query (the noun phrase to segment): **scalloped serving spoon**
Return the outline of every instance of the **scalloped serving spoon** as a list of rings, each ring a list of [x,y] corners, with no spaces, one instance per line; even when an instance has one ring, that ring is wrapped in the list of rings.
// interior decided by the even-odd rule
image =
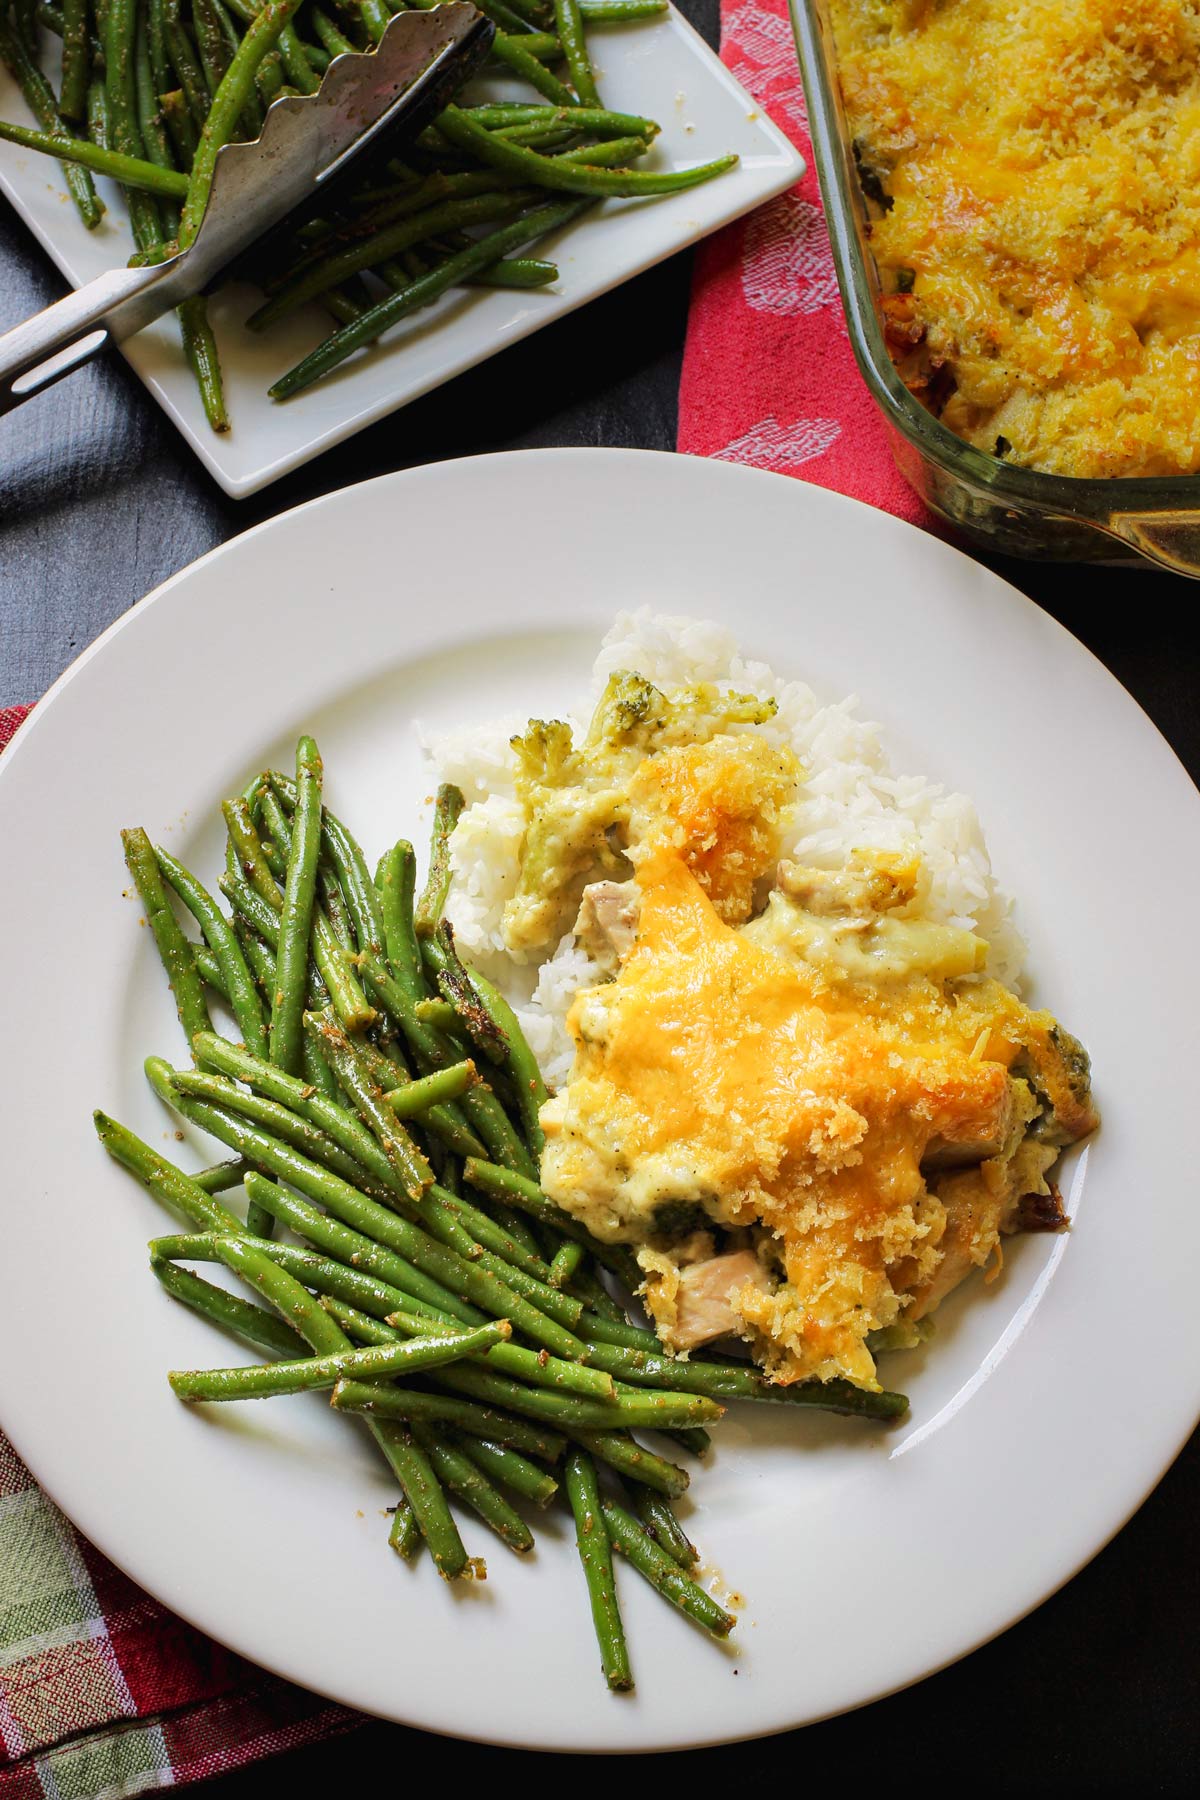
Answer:
[[[7,412],[205,288],[252,244],[327,191],[359,154],[386,139],[412,137],[437,113],[486,58],[496,27],[466,0],[449,0],[433,10],[397,13],[374,51],[336,56],[313,95],[280,97],[269,108],[257,140],[225,144],[216,157],[210,197],[192,246],[155,265],[111,270],[0,336],[0,412]]]

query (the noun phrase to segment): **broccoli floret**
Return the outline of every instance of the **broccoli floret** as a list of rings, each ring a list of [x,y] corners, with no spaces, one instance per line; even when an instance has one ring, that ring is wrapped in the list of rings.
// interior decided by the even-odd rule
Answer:
[[[703,1206],[699,1202],[684,1200],[662,1201],[655,1207],[651,1216],[652,1235],[673,1238],[686,1236],[709,1225],[711,1221]]]
[[[1055,1023],[1050,1035],[1063,1060],[1069,1085],[1074,1096],[1081,1105],[1090,1105],[1091,1091],[1091,1072],[1089,1055],[1080,1042],[1060,1025]]]
[[[582,773],[580,758],[574,749],[571,726],[560,720],[531,720],[525,733],[513,737],[510,742],[518,758],[518,783],[528,786],[563,787],[579,781]]]
[[[593,715],[587,738],[587,747],[594,748],[604,745],[614,747],[635,745],[641,749],[667,714],[668,704],[662,693],[643,677],[631,671],[616,671],[609,679]]]
[[[673,742],[705,741],[719,732],[741,725],[762,725],[777,714],[777,701],[745,693],[723,693],[715,683],[701,683],[663,693],[645,678],[632,671],[617,671],[609,678],[590,725],[584,752],[630,749],[652,754],[660,735]]]
[[[764,724],[777,714],[779,704],[772,698],[763,699],[751,693],[723,692],[713,683],[702,683],[673,691],[669,697],[669,724],[672,737],[679,741],[690,739],[704,741],[735,726]]]
[[[576,747],[570,725],[560,720],[532,720],[525,732],[510,739],[517,761],[514,785],[527,817],[518,886],[505,911],[504,931],[510,949],[521,952],[546,946],[570,926],[586,882],[629,873],[623,852],[628,821],[627,785],[642,759],[668,747],[707,742],[719,733],[741,726],[762,724],[776,714],[777,703],[748,694],[724,693],[712,682],[664,693],[636,671],[618,670],[609,677],[584,740]]]

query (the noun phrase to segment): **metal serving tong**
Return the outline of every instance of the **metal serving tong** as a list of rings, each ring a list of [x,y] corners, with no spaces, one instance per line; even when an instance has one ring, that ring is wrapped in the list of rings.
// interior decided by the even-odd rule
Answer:
[[[273,229],[327,202],[331,186],[367,147],[380,148],[381,139],[416,135],[485,59],[496,27],[466,0],[450,0],[431,11],[407,11],[394,16],[375,50],[335,57],[314,95],[280,97],[269,108],[257,140],[226,144],[217,154],[209,200],[192,246],[155,266],[116,269],[96,279],[0,337],[0,412],[6,412],[205,288],[247,248]]]

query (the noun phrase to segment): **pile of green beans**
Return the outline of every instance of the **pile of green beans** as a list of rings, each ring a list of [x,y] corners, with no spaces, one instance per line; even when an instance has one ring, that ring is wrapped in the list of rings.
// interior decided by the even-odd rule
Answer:
[[[231,915],[185,865],[136,828],[121,833],[126,861],[173,995],[191,1062],[179,1068],[154,1055],[144,1065],[153,1091],[181,1119],[216,1138],[233,1156],[189,1175],[106,1113],[94,1114],[100,1142],[184,1227],[150,1242],[151,1270],[166,1293],[266,1357],[260,1365],[171,1372],[169,1382],[181,1401],[200,1405],[319,1390],[372,1433],[400,1489],[388,1542],[405,1559],[426,1549],[447,1580],[483,1572],[464,1546],[455,1509],[468,1509],[518,1555],[534,1546],[526,1511],[560,1499],[570,1510],[604,1678],[615,1692],[634,1685],[618,1600],[614,1554],[703,1631],[723,1639],[736,1621],[694,1578],[699,1557],[674,1511],[690,1484],[687,1469],[634,1435],[649,1430],[700,1456],[728,1401],[810,1406],[885,1422],[905,1411],[905,1398],[836,1382],[773,1387],[747,1362],[675,1358],[626,1312],[641,1273],[627,1248],[600,1243],[541,1190],[538,1111],[548,1092],[515,1014],[493,986],[460,960],[444,909],[450,882],[449,846],[464,800],[452,786],[438,792],[428,876],[418,900],[414,851],[403,839],[381,856],[373,878],[357,840],[325,803],[320,751],[302,736],[293,775],[268,770],[221,806],[229,835],[221,883]],[[195,1272],[210,1263],[234,1273],[258,1298],[249,1301]],[[226,1201],[241,1187],[245,1213]]]
[[[376,155],[349,190],[281,242],[275,236],[251,268],[266,297],[248,324],[260,331],[306,302],[320,303],[335,327],[324,341],[270,387],[271,398],[286,401],[453,286],[536,288],[558,280],[557,265],[525,253],[603,197],[649,197],[688,189],[734,166],[732,154],[681,172],[637,170],[660,128],[654,121],[607,108],[600,94],[587,40],[591,28],[660,18],[668,0],[476,0],[496,26],[492,69],[526,84],[527,99],[474,102],[468,89],[395,158]],[[36,121],[36,128],[0,121],[0,138],[61,160],[68,190],[86,228],[95,229],[105,210],[92,178],[105,175],[121,185],[138,263],[160,262],[193,242],[208,200],[217,154],[225,143],[258,137],[268,107],[281,96],[314,94],[334,56],[373,49],[396,12],[434,7],[439,0],[39,0],[0,0],[0,53]],[[203,294],[178,308],[182,344],[212,429],[229,430],[220,361]],[[47,50],[61,41],[61,75],[56,89],[47,70]],[[299,1027],[286,1014],[271,1026],[294,1049]]]

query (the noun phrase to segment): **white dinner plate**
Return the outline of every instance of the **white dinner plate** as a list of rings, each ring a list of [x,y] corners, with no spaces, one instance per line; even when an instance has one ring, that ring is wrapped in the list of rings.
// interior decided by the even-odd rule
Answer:
[[[693,190],[659,199],[609,201],[531,252],[557,261],[561,279],[545,290],[454,290],[292,401],[275,403],[267,388],[329,334],[329,317],[315,305],[304,308],[260,337],[243,326],[262,298],[245,283],[223,287],[209,308],[220,351],[232,428],[225,436],[213,433],[205,419],[194,381],[181,355],[176,321],[168,316],[127,342],[121,351],[220,486],[235,499],[248,496],[356,432],[786,190],[803,174],[804,160],[689,24],[673,8],[662,20],[594,28],[589,38],[605,103],[659,121],[662,133],[639,168],[690,168],[734,150],[742,160],[734,170]],[[127,260],[132,248],[124,205],[113,183],[96,180],[109,212],[94,233],[85,230],[63,186],[61,166],[41,154],[0,142],[0,187],[68,280],[76,287]],[[0,64],[0,117],[29,124],[31,117],[8,71]],[[537,98],[529,88],[490,78],[476,85],[481,98]],[[45,34],[48,66],[57,82],[57,44]],[[30,403],[54,407],[53,394]]]
[[[264,524],[176,576],[106,633],[50,692],[0,761],[0,980],[8,1019],[0,1044],[5,1166],[0,1292],[0,1418],[26,1462],[84,1533],[152,1594],[248,1658],[367,1712],[449,1733],[553,1750],[631,1750],[704,1744],[787,1728],[880,1696],[955,1659],[1033,1608],[1101,1547],[1157,1481],[1192,1426],[1200,1396],[1193,1042],[1200,984],[1189,931],[1200,881],[1200,802],[1184,771],[1139,708],[1090,654],[1018,592],[946,544],[865,506],[791,479],[683,457],[581,449],[513,454],[426,467],[339,492]],[[401,833],[424,838],[429,790],[411,723],[462,724],[518,707],[545,716],[576,695],[616,608],[641,603],[729,623],[748,652],[883,721],[899,768],[930,773],[977,798],[1000,880],[1016,894],[1038,1001],[1047,1001],[1091,1049],[1103,1128],[1063,1177],[1072,1231],[1011,1241],[999,1281],[972,1280],[941,1310],[932,1344],[883,1371],[911,1396],[911,1415],[892,1429],[785,1410],[732,1408],[693,1484],[685,1522],[719,1579],[744,1599],[734,1648],[716,1648],[623,1567],[618,1573],[639,1688],[627,1699],[605,1692],[566,1520],[544,1516],[528,1563],[469,1528],[470,1549],[488,1554],[489,1580],[449,1590],[427,1560],[406,1567],[386,1547],[391,1482],[364,1434],[312,1396],[205,1411],[173,1400],[166,1370],[230,1361],[226,1340],[156,1290],[143,1248],[165,1215],[98,1147],[89,1113],[98,1104],[196,1167],[214,1147],[182,1142],[140,1074],[145,1053],[184,1054],[175,1015],[122,863],[118,827],[140,822],[212,882],[223,856],[218,802],[311,727],[325,755],[328,797],[375,857]],[[537,494],[537,531],[512,538]]]

